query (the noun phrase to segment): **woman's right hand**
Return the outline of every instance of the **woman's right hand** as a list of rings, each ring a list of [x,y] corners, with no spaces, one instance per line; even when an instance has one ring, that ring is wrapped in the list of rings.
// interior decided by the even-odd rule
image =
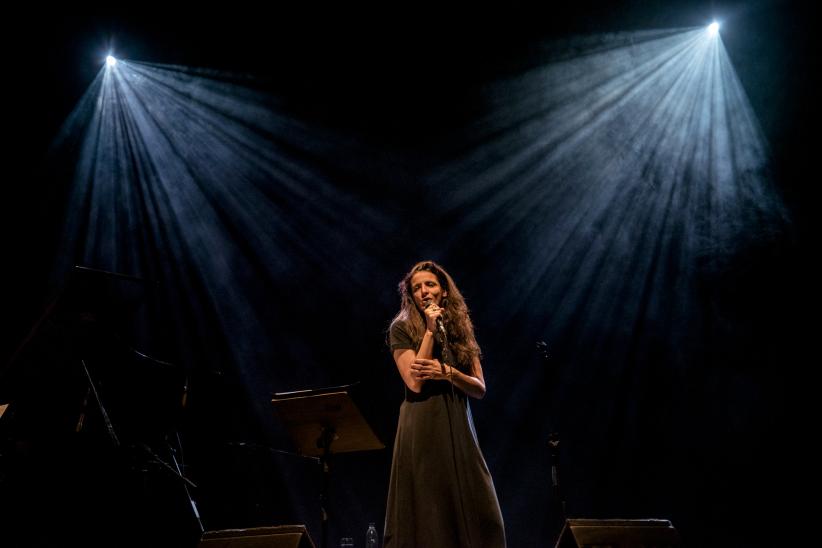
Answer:
[[[437,333],[437,319],[443,317],[444,309],[439,307],[437,304],[432,303],[424,309],[424,311],[426,318],[426,329],[432,333]]]

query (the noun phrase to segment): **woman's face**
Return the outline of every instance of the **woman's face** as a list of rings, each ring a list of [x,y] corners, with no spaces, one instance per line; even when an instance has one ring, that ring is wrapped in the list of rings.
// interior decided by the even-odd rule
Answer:
[[[436,275],[432,272],[423,270],[412,275],[410,282],[411,290],[414,301],[419,310],[424,310],[428,301],[441,307],[443,298],[447,297],[447,291],[442,288]]]

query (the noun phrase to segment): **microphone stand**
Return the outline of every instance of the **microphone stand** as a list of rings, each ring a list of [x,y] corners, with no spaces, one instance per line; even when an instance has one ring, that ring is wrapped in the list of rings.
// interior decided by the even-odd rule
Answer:
[[[164,470],[179,481],[197,527],[199,535],[203,534],[205,530],[196,502],[191,493],[190,488],[197,488],[196,484],[184,475],[183,468],[176,456],[177,449],[171,443],[166,435],[165,440],[170,462],[163,459],[146,444],[141,442],[135,446],[151,458],[150,462],[157,464]],[[179,447],[179,436],[177,433],[178,442]]]
[[[567,519],[567,513],[566,502],[563,497],[562,491],[559,481],[559,462],[560,436],[557,431],[552,431],[549,435],[548,439],[549,459],[551,479],[551,488],[554,500],[554,505],[548,505],[548,509],[558,510],[559,520],[554,516],[548,515],[548,523],[552,523],[552,517],[557,521],[556,534],[558,537]],[[536,345],[540,358],[547,370],[550,358],[548,351],[548,344],[544,341],[538,341]]]
[[[85,360],[81,359],[80,361],[89,385],[89,391],[94,397],[102,416],[107,433],[115,448],[120,448],[120,442],[108,413],[98,392],[96,385],[91,376]],[[78,428],[83,425],[78,424]]]
[[[185,476],[179,462],[177,461],[174,448],[166,436],[166,443],[171,463],[162,458],[145,443],[139,443],[129,444],[129,447],[140,450],[152,460],[149,461],[159,465],[167,472],[180,481],[186,497],[188,501],[195,521],[201,535],[205,530],[195,501],[191,494],[190,487],[196,488],[198,486]],[[86,398],[92,394],[102,417],[106,431],[114,447],[119,450],[121,446],[121,442],[107,410],[99,393],[95,382],[84,359],[79,359],[88,383],[88,390]],[[85,410],[84,410],[77,425],[78,432],[83,426]],[[131,350],[143,357],[149,358],[133,349]]]
[[[550,454],[551,476],[552,489],[554,494],[555,499],[558,503],[560,512],[561,523],[564,523],[567,517],[566,512],[566,503],[563,498],[558,479],[559,446],[560,444],[559,434],[553,431],[549,436],[548,443]]]

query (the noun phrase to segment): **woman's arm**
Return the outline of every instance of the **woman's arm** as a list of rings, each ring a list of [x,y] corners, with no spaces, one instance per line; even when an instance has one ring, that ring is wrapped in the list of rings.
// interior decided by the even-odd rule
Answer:
[[[419,379],[420,383],[425,380],[448,380],[470,397],[482,399],[486,392],[486,387],[479,357],[474,358],[472,365],[472,375],[468,375],[448,365],[441,364],[439,360],[418,357],[410,363],[410,373],[412,378]]]
[[[400,374],[407,387],[413,392],[418,393],[421,391],[424,380],[414,373],[413,368],[415,360],[419,358],[430,359],[432,355],[434,343],[434,336],[432,332],[427,330],[424,335],[418,351],[416,352],[410,349],[397,349],[393,351],[393,356]]]

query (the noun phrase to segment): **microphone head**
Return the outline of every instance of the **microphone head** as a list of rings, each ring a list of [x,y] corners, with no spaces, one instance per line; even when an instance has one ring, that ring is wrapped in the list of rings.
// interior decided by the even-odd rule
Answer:
[[[446,335],[446,331],[442,317],[436,317],[436,321],[439,332],[444,336]],[[426,309],[435,303],[433,302],[433,298],[429,297],[422,300],[423,308]]]

